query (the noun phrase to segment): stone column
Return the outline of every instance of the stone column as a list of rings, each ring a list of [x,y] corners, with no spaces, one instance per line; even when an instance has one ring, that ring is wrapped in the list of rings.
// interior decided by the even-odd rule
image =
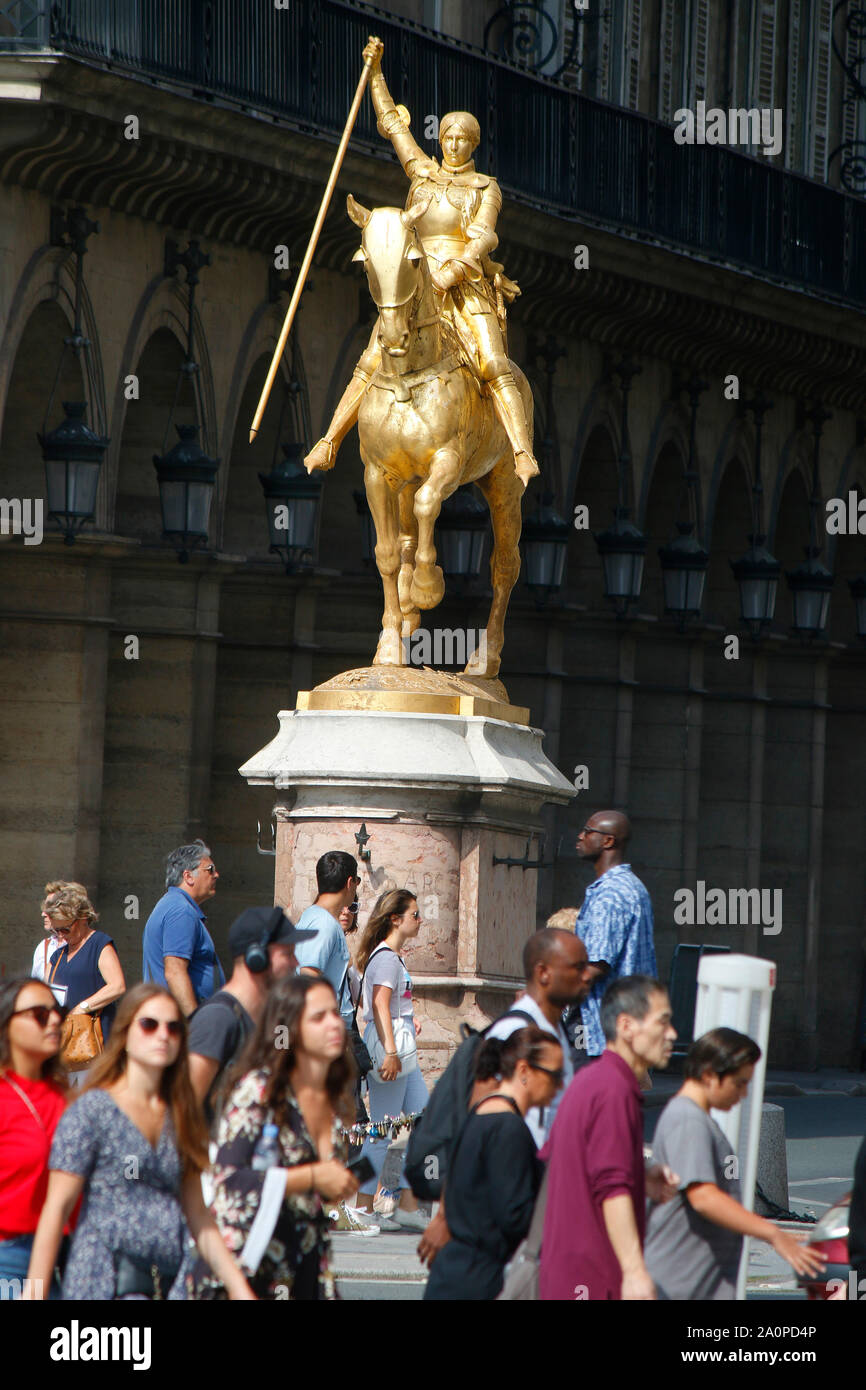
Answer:
[[[828,661],[824,658],[815,661],[813,668],[813,700],[811,744],[807,898],[805,933],[802,1024],[808,1067],[814,1070],[818,1062],[818,972],[822,855],[828,678]]]
[[[762,650],[755,650],[752,672],[752,699],[750,729],[749,768],[749,797],[747,815],[748,840],[746,855],[746,887],[761,888],[762,857],[763,795],[767,690],[767,654]],[[756,956],[763,954],[759,947],[759,924],[751,922],[751,917],[744,929],[744,952]]]
[[[689,655],[689,686],[685,711],[686,732],[684,766],[683,875],[683,884],[691,884],[697,881],[698,824],[700,812],[700,795],[704,700],[704,645],[697,639],[691,645]]]
[[[613,799],[615,807],[623,807],[628,804],[631,761],[632,730],[635,681],[635,663],[636,639],[631,633],[623,632],[620,638],[618,656],[619,665],[616,710],[616,726],[614,760],[614,792]]]

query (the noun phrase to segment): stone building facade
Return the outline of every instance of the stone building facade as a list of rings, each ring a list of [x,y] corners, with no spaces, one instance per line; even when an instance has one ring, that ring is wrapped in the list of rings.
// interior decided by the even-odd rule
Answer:
[[[807,644],[790,633],[790,598],[782,581],[774,626],[756,643],[743,631],[730,561],[748,549],[756,448],[755,417],[743,405],[760,388],[772,401],[761,436],[767,544],[786,570],[799,563],[808,538],[815,402],[831,413],[819,441],[821,498],[866,494],[863,417],[866,208],[850,169],[863,110],[829,44],[833,5],[632,1],[577,22],[571,5],[513,7],[547,12],[560,45],[535,74],[491,53],[497,5],[393,3],[390,18],[333,0],[282,10],[244,4],[180,5],[174,45],[141,22],[96,21],[70,0],[66,28],[51,30],[39,4],[31,29],[0,28],[0,493],[5,500],[46,496],[38,433],[60,420],[59,401],[84,399],[109,436],[94,520],[69,547],[49,527],[41,544],[0,535],[0,691],[3,782],[0,859],[5,905],[0,964],[7,973],[26,965],[39,934],[38,902],[45,879],[71,875],[86,882],[134,980],[143,921],[162,888],[162,858],[172,846],[202,834],[223,876],[210,916],[221,945],[235,913],[273,892],[273,861],[256,853],[256,823],[269,824],[270,794],[244,786],[236,769],[268,741],[298,692],[372,658],[382,606],[378,576],[365,565],[354,499],[362,477],[354,433],[325,481],[316,565],[291,576],[270,552],[259,474],[270,469],[278,443],[281,395],[294,369],[318,438],[373,322],[364,279],[349,263],[358,235],[343,213],[347,191],[368,205],[404,203],[406,180],[366,108],[348,153],[276,394],[253,447],[246,434],[288,302],[272,277],[276,246],[300,263],[371,29],[385,39],[384,72],[421,138],[429,118],[472,103],[486,133],[476,161],[504,185],[499,254],[524,292],[510,314],[510,352],[532,378],[545,487],[563,518],[587,506],[590,529],[571,529],[564,586],[540,611],[522,583],[513,594],[502,675],[513,703],[529,705],[550,757],[570,777],[585,766],[590,785],[548,820],[538,891],[539,916],[580,901],[586,881],[573,842],[590,809],[625,806],[635,825],[632,862],[654,895],[660,973],[666,977],[678,941],[711,941],[771,957],[779,964],[771,1062],[798,1067],[855,1062],[862,1038],[866,885],[860,853],[866,761],[865,663],[846,582],[866,569],[866,538],[822,536],[824,560],[837,575],[826,638]],[[198,285],[193,338],[209,452],[220,459],[208,544],[181,566],[163,534],[153,460],[171,424],[193,419],[188,402],[172,409],[187,333],[184,277],[164,275],[166,239],[199,241],[212,258]],[[689,444],[687,379],[702,377],[695,436],[702,541],[711,555],[702,615],[681,631],[663,612],[659,550],[677,530]],[[623,403],[618,366],[626,354],[637,360],[628,411],[633,519],[649,538],[641,602],[624,621],[606,605],[593,533],[609,525],[617,498]],[[676,111],[700,102],[782,109],[786,135],[778,156],[672,142]],[[675,923],[675,892],[698,884],[783,891],[783,929]],[[75,257],[52,237],[52,210],[78,206],[100,224],[84,256],[83,328],[93,350],[86,380],[68,353],[50,420],[44,420],[62,344],[74,320]],[[448,596],[434,621],[445,628],[478,627],[486,610],[482,583]],[[838,11],[837,47],[854,44]]]

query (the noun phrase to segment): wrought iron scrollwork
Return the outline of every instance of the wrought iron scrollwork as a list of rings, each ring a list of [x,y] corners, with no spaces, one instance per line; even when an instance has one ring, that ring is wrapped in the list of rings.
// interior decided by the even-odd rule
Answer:
[[[488,21],[484,33],[484,49],[508,61],[517,62],[536,72],[556,78],[569,68],[579,69],[581,64],[575,62],[581,23],[586,19],[586,13],[574,10],[574,22],[570,42],[558,66],[550,71],[546,67],[560,52],[560,30],[552,16],[539,0],[508,0]]]
[[[846,74],[847,85],[843,100],[843,109],[856,109],[862,103],[866,103],[866,6],[852,5],[849,0],[839,0],[834,9],[831,33],[833,54]],[[841,142],[828,157],[828,170],[836,159],[840,160],[840,182],[847,191],[861,196],[866,195],[866,140],[851,138]],[[844,23],[842,27],[842,47],[837,41],[837,15],[844,12]]]

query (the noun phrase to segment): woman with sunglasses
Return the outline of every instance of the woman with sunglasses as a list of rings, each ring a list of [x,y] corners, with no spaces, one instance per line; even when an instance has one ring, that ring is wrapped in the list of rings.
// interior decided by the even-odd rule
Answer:
[[[63,1300],[165,1299],[181,1267],[188,1227],[200,1251],[234,1299],[254,1298],[241,1270],[226,1247],[202,1197],[201,1174],[208,1162],[204,1119],[188,1078],[187,1023],[172,995],[158,984],[136,985],[123,997],[109,1044],[93,1068],[87,1087],[58,1123],[51,1150],[48,1193],[36,1233],[30,1265],[31,1297],[40,1297],[38,1280],[47,1286],[65,1224],[82,1192],[85,1197],[64,1273],[62,1293]]]
[[[473,1106],[456,1141],[449,1164],[447,1187],[447,1217],[451,1240],[436,1253],[424,1295],[425,1300],[495,1300],[502,1288],[505,1267],[528,1232],[543,1171],[534,1138],[524,1118],[532,1107],[549,1105],[563,1079],[563,1052],[560,1043],[533,1024],[516,1030],[505,1041],[489,1038],[482,1043],[476,1059],[475,1081],[495,1085],[495,1089]]]
[[[14,1281],[9,1287],[24,1289],[34,1236],[48,1187],[48,1160],[53,1135],[67,1102],[66,1078],[58,1058],[62,1013],[48,986],[31,979],[17,978],[0,985],[0,1279]],[[51,1266],[45,1284],[53,1297],[59,1296],[55,1285],[52,1289]]]
[[[364,1040],[374,1064],[367,1077],[371,1122],[422,1112],[430,1095],[418,1066],[416,1039],[421,1024],[414,1016],[411,979],[402,957],[407,943],[417,937],[423,923],[415,895],[408,890],[391,890],[379,896],[364,930],[357,951],[358,968],[362,972],[361,1011],[365,1027]],[[399,1225],[423,1232],[429,1221],[418,1211],[418,1204],[401,1171],[395,1187],[379,1185],[388,1146],[380,1139],[367,1139],[362,1152],[375,1167],[377,1177],[363,1184],[355,1209],[368,1212],[371,1207]]]
[[[70,1013],[99,1014],[104,1044],[108,1041],[116,1004],[126,988],[124,975],[112,938],[95,928],[98,917],[82,884],[70,881],[58,881],[47,884],[43,909],[43,925],[49,925],[62,944],[50,956],[48,972],[44,978],[49,985],[64,990],[63,1002]],[[70,1079],[72,1085],[82,1085],[87,1073],[77,1072]]]

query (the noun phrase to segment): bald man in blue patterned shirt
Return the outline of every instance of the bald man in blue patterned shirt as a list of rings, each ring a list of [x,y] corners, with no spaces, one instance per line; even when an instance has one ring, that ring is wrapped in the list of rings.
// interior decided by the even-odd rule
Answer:
[[[631,829],[628,816],[616,811],[601,811],[591,816],[579,834],[576,845],[578,856],[594,864],[595,878],[587,887],[583,905],[578,913],[575,930],[586,946],[593,982],[591,991],[581,1005],[586,1050],[589,1057],[599,1056],[606,1047],[600,1019],[600,1005],[605,989],[616,979],[636,973],[657,977],[652,904],[647,889],[624,860]]]

